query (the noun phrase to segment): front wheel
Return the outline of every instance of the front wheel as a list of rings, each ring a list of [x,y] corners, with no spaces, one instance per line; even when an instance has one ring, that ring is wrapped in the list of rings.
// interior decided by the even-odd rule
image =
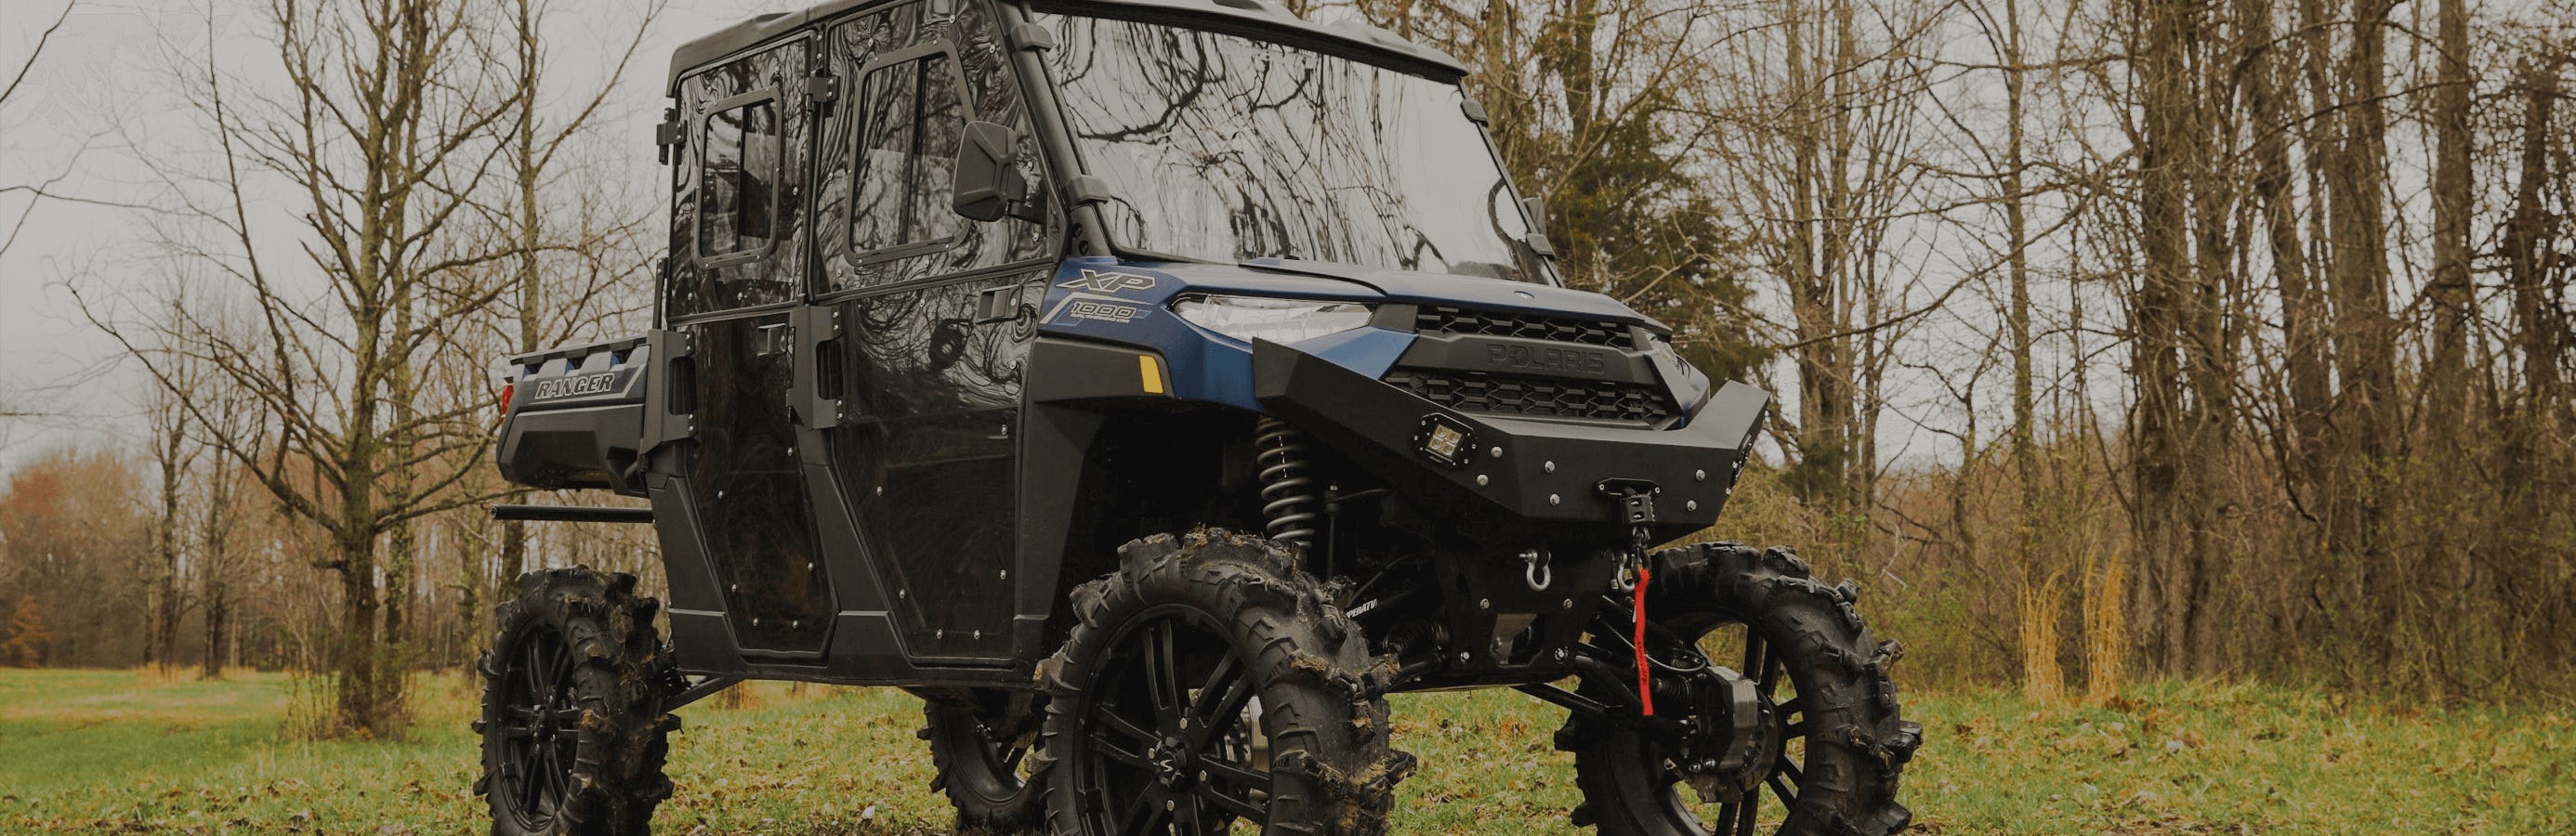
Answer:
[[[1070,836],[1195,835],[1240,831],[1360,836],[1383,833],[1395,783],[1411,771],[1412,759],[1389,748],[1382,674],[1373,674],[1361,630],[1333,605],[1318,582],[1298,569],[1290,548],[1272,541],[1204,529],[1179,538],[1159,534],[1121,548],[1121,570],[1075,591],[1075,623],[1065,644],[1042,668],[1049,695],[1044,733],[1050,817],[1056,832]]]
[[[1577,778],[1586,800],[1575,814],[1576,823],[1594,825],[1603,836],[1747,836],[1751,834],[1883,836],[1906,828],[1911,814],[1895,800],[1899,774],[1920,741],[1919,725],[1902,720],[1887,669],[1897,655],[1894,643],[1879,644],[1855,609],[1857,586],[1828,587],[1812,579],[1806,563],[1784,547],[1762,552],[1725,542],[1654,554],[1647,609],[1657,649],[1658,701],[1688,711],[1688,700],[1664,700],[1670,668],[1739,663],[1760,708],[1758,758],[1740,765],[1685,758],[1679,741],[1657,739],[1630,726],[1577,716],[1558,734],[1559,747],[1575,752]]]

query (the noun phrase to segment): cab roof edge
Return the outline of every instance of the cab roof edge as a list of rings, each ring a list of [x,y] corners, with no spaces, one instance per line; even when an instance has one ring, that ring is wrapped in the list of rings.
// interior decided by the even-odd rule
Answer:
[[[1234,24],[1232,28],[1279,27],[1313,40],[1332,42],[1406,64],[1413,71],[1454,82],[1468,73],[1465,65],[1440,50],[1417,44],[1381,27],[1350,19],[1322,25],[1296,16],[1270,0],[1038,0],[1031,5],[1085,9],[1133,19],[1166,19]],[[775,12],[756,16],[689,41],[674,50],[665,88],[666,93],[675,93],[680,79],[689,72],[760,45],[789,36],[808,25],[867,7],[887,4],[886,0],[829,0],[796,12]]]

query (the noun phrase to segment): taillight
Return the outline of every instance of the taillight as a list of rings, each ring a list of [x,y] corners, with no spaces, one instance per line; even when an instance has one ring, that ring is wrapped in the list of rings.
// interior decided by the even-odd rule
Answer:
[[[505,415],[508,413],[514,396],[515,383],[505,383],[500,392],[499,401],[500,412]]]

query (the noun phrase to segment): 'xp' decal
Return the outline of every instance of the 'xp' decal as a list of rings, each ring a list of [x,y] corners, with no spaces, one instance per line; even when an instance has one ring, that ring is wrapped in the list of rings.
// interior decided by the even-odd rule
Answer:
[[[1157,280],[1150,276],[1118,272],[1104,272],[1084,269],[1079,276],[1061,283],[1057,287],[1112,293],[1117,293],[1129,290],[1147,290],[1157,286]]]

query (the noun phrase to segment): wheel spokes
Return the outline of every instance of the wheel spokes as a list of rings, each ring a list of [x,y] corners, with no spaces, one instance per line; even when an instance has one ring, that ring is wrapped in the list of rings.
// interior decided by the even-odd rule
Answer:
[[[554,688],[551,679],[552,668],[539,642],[531,640],[522,646],[520,668],[527,694],[532,700],[542,700],[549,696]]]
[[[1745,793],[1739,801],[1721,804],[1717,823],[1714,829],[1716,833],[1737,836],[1751,836],[1754,832],[1758,818],[1759,792]]]
[[[501,732],[504,738],[516,741],[525,741],[537,739],[542,728],[543,718],[536,708],[512,705],[501,708],[506,713],[501,728]]]
[[[543,820],[553,815],[568,791],[568,769],[575,756],[582,711],[571,699],[573,657],[559,636],[543,633],[528,634],[517,649],[515,668],[502,681],[518,685],[519,694],[505,694],[501,735],[508,745],[504,766],[507,797],[521,814]]]
[[[1091,742],[1097,754],[1110,760],[1136,767],[1151,770],[1153,765],[1149,757],[1141,751],[1128,748],[1105,734],[1095,734]]]
[[[1168,798],[1160,786],[1147,786],[1128,806],[1115,829],[1123,836],[1146,836],[1169,822],[1169,812],[1161,802]]]
[[[1202,797],[1233,815],[1256,822],[1267,819],[1267,802],[1253,800],[1255,791],[1265,793],[1270,789],[1272,777],[1269,773],[1217,757],[1209,757],[1201,761],[1201,771],[1207,778],[1195,789]],[[1238,788],[1239,795],[1223,791],[1228,787]]]
[[[1168,623],[1157,623],[1149,627],[1146,635],[1147,645],[1144,662],[1147,668],[1149,696],[1158,717],[1167,732],[1177,730],[1177,723],[1187,703],[1180,677],[1175,631]]]
[[[1203,785],[1196,790],[1196,795],[1229,814],[1256,823],[1263,821],[1267,816],[1266,805],[1233,796],[1218,790],[1212,785]]]
[[[514,799],[519,810],[524,813],[535,813],[538,809],[538,802],[546,779],[535,773],[543,769],[547,757],[540,746],[532,749],[516,762],[516,775]]]
[[[1208,832],[1205,817],[1199,803],[1199,796],[1193,792],[1168,799],[1172,804],[1172,830],[1175,836],[1203,836]]]
[[[1222,731],[1233,724],[1255,694],[1253,683],[1244,675],[1235,655],[1228,652],[1214,667],[1205,685],[1193,700],[1190,716],[1197,727],[1193,729],[1198,743],[1194,748],[1204,750],[1208,744],[1219,738]]]
[[[1090,750],[1079,758],[1091,776],[1079,779],[1077,791],[1095,801],[1102,833],[1183,836],[1228,833],[1234,821],[1266,822],[1273,776],[1239,734],[1261,735],[1251,711],[1260,689],[1246,661],[1184,619],[1164,619],[1135,626],[1109,658],[1117,660],[1101,673],[1109,681],[1127,683],[1102,695],[1084,712],[1090,727],[1078,739]]]

